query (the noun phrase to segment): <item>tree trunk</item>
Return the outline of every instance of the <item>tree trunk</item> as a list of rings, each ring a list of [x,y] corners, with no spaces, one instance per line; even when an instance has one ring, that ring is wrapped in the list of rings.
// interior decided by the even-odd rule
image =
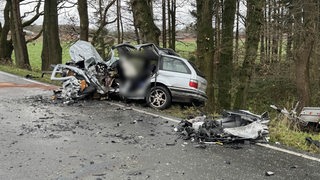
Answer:
[[[286,25],[287,31],[287,37],[286,54],[286,61],[288,61],[289,63],[290,59],[291,61],[293,57],[292,50],[293,36],[292,31],[293,33],[293,24],[292,11],[292,7],[289,7],[287,14],[288,20],[287,27]]]
[[[170,37],[171,42],[169,48],[173,49],[174,50],[175,50],[176,36],[176,0],[172,0],[171,7],[171,16],[170,14],[171,20],[171,31],[170,29],[171,33],[171,39]]]
[[[121,36],[122,38],[121,33],[121,27],[120,23],[121,19],[121,0],[117,0],[117,34],[118,44],[122,43],[121,42]]]
[[[213,69],[214,63],[213,65],[214,57],[213,59],[214,51],[214,42],[213,37],[214,37],[212,24],[213,10],[212,12],[213,6],[213,0],[196,0],[197,8],[197,59],[200,63],[200,68],[205,74],[208,82],[207,91],[208,99],[206,107],[209,112],[213,113],[215,109],[214,91],[213,82]]]
[[[59,33],[58,22],[57,5],[57,1],[47,0],[45,0],[44,5],[44,10],[43,31],[43,45],[41,57],[42,59],[42,70],[50,70],[50,65],[53,64],[58,64],[62,62],[62,49],[60,45]]]
[[[279,16],[280,21],[279,19],[278,22],[279,20],[278,25],[279,26],[278,31],[279,41],[278,48],[279,46],[278,50],[279,48],[278,53],[278,61],[281,62],[282,60],[283,44],[283,23],[281,21],[282,18],[283,20],[284,15],[284,11],[283,7],[280,7],[281,5],[280,1],[279,3],[279,15],[280,17]]]
[[[294,5],[296,9],[294,12],[296,15],[294,25],[294,31],[293,36],[294,42],[293,57],[295,62],[296,68],[296,83],[300,104],[300,108],[306,106],[310,105],[310,99],[311,93],[310,89],[309,68],[310,60],[315,44],[315,37],[317,37],[316,22],[317,18],[315,15],[317,12],[315,1],[311,0],[306,0],[302,2],[296,1]]]
[[[240,41],[239,32],[240,16],[240,0],[235,0],[237,1],[236,14],[236,26],[235,41],[235,49],[234,56],[233,58],[234,62],[238,62],[239,50],[239,39]]]
[[[159,46],[159,38],[160,34],[161,34],[159,29],[155,24],[153,18],[151,3],[147,3],[150,1],[146,0],[131,0],[132,9],[135,23],[134,23],[139,30],[143,43],[149,42],[154,43]]]
[[[233,0],[224,0],[224,7],[222,17],[222,36],[221,49],[222,47],[220,54],[221,54],[219,64],[217,75],[219,91],[218,94],[219,108],[226,109],[230,109],[231,105],[231,96],[230,92],[231,86],[231,81],[233,69],[233,33],[233,29],[235,17],[236,7],[237,1]]]
[[[237,90],[236,98],[234,106],[235,109],[242,109],[246,108],[247,103],[247,99],[248,89],[251,82],[252,77],[259,44],[261,29],[263,22],[263,14],[264,0],[247,0],[247,12],[246,27],[245,56],[242,67],[240,71],[239,79],[241,84],[239,86]]]
[[[162,40],[163,48],[166,48],[167,47],[167,43],[166,30],[166,0],[162,0]]]
[[[88,7],[87,0],[78,0],[78,10],[80,21],[80,40],[87,41],[88,41],[89,35],[89,28],[88,11]]]
[[[279,42],[278,25],[279,14],[278,7],[276,1],[277,0],[273,0],[272,5],[273,9],[272,14],[272,22],[271,27],[272,25],[272,31],[271,35],[272,39],[272,50],[271,55],[272,61],[273,63],[278,62],[278,48]]]
[[[7,39],[10,29],[10,15],[11,5],[11,1],[7,1],[5,7],[3,11],[4,22],[3,27],[1,23],[0,24],[0,62],[5,64],[8,63],[12,63],[11,55],[12,55],[13,48],[12,41]]]
[[[271,25],[272,27],[271,20],[271,0],[266,1],[268,2],[268,6],[266,6],[268,10],[267,12],[268,12],[266,17],[267,21],[267,26],[266,24],[267,30],[266,39],[265,43],[266,41],[266,62],[271,62],[271,46],[272,46],[271,42],[272,32],[271,32],[272,30]]]
[[[28,53],[24,34],[21,20],[20,9],[20,1],[18,0],[12,0],[11,17],[11,32],[13,43],[15,58],[16,66],[19,68],[31,70],[31,66],[30,66]]]
[[[171,47],[172,47],[172,43],[171,45],[172,41],[171,40],[172,36],[171,35],[172,33],[171,24],[172,26],[171,21],[171,0],[167,0],[167,10],[168,14],[167,12],[168,18],[167,16],[168,22],[168,46]]]

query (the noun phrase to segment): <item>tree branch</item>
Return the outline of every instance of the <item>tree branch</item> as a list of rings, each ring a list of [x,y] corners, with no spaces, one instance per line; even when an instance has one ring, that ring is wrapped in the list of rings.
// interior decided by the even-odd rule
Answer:
[[[27,44],[36,40],[41,36],[43,32],[43,27],[40,32],[35,36],[27,40],[26,41]]]
[[[43,15],[44,12],[42,12],[44,11],[40,12],[40,8],[42,1],[43,0],[38,0],[38,3],[36,7],[35,6],[36,15],[32,17],[32,18],[27,21],[26,21],[21,25],[24,27],[29,26],[36,21],[39,17]]]

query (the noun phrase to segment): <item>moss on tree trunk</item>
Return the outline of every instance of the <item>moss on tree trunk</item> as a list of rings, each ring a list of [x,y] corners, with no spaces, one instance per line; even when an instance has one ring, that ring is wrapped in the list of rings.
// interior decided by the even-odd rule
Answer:
[[[215,108],[214,92],[213,81],[213,73],[214,65],[213,63],[214,59],[213,54],[214,56],[214,41],[213,39],[214,33],[212,25],[213,9],[213,0],[196,0],[197,6],[197,60],[201,70],[205,73],[206,78],[208,82],[207,90],[208,100],[206,104],[207,110],[210,112],[214,112]]]
[[[247,9],[246,28],[245,55],[241,70],[240,71],[239,78],[240,84],[238,88],[234,105],[234,109],[246,109],[247,103],[247,99],[248,89],[250,85],[252,79],[255,62],[257,56],[257,52],[260,38],[261,29],[263,22],[263,16],[264,0],[247,0]]]

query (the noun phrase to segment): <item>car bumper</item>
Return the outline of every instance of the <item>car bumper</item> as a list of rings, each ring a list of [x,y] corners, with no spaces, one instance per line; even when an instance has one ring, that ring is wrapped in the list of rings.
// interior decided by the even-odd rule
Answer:
[[[205,93],[204,93],[200,91],[191,89],[169,88],[172,96],[172,101],[177,102],[199,102],[203,103],[204,102],[208,99]]]

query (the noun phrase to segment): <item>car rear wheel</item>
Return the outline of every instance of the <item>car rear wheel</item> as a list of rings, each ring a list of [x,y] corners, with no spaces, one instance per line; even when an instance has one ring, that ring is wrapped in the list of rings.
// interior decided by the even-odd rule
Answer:
[[[151,88],[146,98],[148,105],[153,108],[162,110],[170,106],[171,102],[171,96],[167,88],[160,86],[156,86]]]

